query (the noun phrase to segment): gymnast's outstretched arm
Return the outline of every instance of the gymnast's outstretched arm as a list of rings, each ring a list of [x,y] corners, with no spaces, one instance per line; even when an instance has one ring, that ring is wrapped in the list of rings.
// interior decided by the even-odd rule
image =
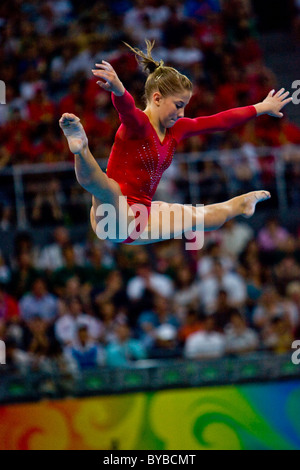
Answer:
[[[275,94],[275,90],[271,91],[263,102],[257,104],[252,106],[237,108],[222,112],[212,116],[195,118],[194,119],[184,118],[180,119],[174,126],[174,132],[176,132],[176,136],[179,141],[183,139],[204,133],[210,132],[227,131],[234,127],[244,124],[251,119],[264,114],[279,118],[283,118],[282,108],[292,101],[292,97],[288,98],[289,92],[285,92],[285,88],[283,88]]]

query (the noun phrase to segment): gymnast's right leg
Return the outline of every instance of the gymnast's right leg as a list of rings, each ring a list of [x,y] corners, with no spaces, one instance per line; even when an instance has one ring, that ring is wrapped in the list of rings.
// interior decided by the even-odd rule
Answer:
[[[96,233],[96,227],[103,216],[97,216],[97,208],[102,204],[110,204],[115,208],[116,214],[116,233],[118,233],[118,223],[121,217],[126,217],[129,222],[133,220],[134,216],[131,211],[123,195],[117,182],[109,177],[102,171],[89,149],[87,137],[79,118],[72,114],[64,113],[60,119],[59,124],[67,139],[70,150],[74,155],[75,159],[75,172],[78,183],[92,195],[91,222],[92,228]],[[120,199],[124,198],[122,205],[122,214],[120,215]],[[117,237],[116,241],[122,241]]]

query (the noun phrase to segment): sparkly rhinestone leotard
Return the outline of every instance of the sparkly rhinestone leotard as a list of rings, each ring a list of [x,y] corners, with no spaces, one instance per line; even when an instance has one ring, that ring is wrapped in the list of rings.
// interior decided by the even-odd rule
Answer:
[[[251,106],[237,108],[211,116],[192,119],[188,118],[180,118],[173,127],[167,129],[165,139],[161,142],[147,115],[141,110],[136,107],[133,98],[126,89],[124,96],[118,97],[112,94],[112,102],[118,112],[121,124],[116,134],[115,141],[109,159],[107,169],[107,175],[119,184],[122,194],[127,197],[128,205],[141,204],[146,205],[149,216],[152,200],[163,173],[170,165],[178,143],[183,139],[207,132],[226,131],[236,126],[241,125],[257,115],[255,107]],[[130,237],[123,243],[128,243],[132,241]]]

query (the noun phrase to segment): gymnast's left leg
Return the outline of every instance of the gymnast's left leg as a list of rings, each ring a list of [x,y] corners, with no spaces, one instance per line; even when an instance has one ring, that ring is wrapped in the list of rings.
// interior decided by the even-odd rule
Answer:
[[[204,206],[204,230],[209,231],[216,230],[222,226],[228,221],[238,216],[243,216],[246,218],[250,218],[254,214],[257,203],[270,199],[271,195],[268,191],[254,191],[234,198],[228,201],[222,203]]]
[[[270,198],[270,193],[266,191],[254,191],[234,198],[228,201],[222,203],[205,206],[193,206],[178,204],[171,204],[158,201],[152,203],[148,224],[144,232],[131,243],[134,245],[149,244],[172,238],[180,237],[184,233],[194,231],[211,231],[216,230],[222,226],[229,220],[238,216],[250,217],[255,213],[256,204]]]

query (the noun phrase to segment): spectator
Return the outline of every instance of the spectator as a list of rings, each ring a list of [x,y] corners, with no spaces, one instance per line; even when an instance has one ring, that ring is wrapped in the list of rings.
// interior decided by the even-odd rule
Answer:
[[[1,369],[2,373],[7,374],[26,374],[30,368],[31,364],[31,360],[30,355],[26,352],[20,349],[14,339],[9,338],[5,340],[6,350],[6,365],[1,365]]]
[[[146,352],[141,342],[137,339],[131,338],[131,334],[129,326],[126,322],[122,322],[115,327],[116,339],[108,343],[106,347],[106,357],[108,366],[119,367],[129,366],[136,361],[146,358]]]
[[[33,369],[40,370],[40,366],[47,356],[50,347],[51,341],[49,334],[49,323],[38,314],[34,314],[27,323],[27,327],[25,337],[25,349],[30,355]]]
[[[83,325],[87,327],[90,338],[95,341],[99,339],[102,333],[102,327],[101,323],[98,319],[91,315],[85,313],[83,309],[83,305],[79,297],[75,297],[67,300],[67,305],[70,313],[72,317],[78,325]]]
[[[264,290],[259,300],[259,302],[253,313],[253,325],[266,337],[270,329],[273,319],[277,317],[284,318],[294,329],[299,322],[297,307],[286,299],[281,297],[273,286],[270,286]]]
[[[276,217],[272,217],[268,219],[265,227],[260,230],[258,234],[258,241],[260,249],[265,252],[270,252],[278,250],[285,251],[285,247],[290,235],[288,231],[284,228],[279,225],[279,221]]]
[[[274,282],[280,292],[284,293],[287,285],[291,282],[296,281],[300,282],[300,266],[296,259],[295,259],[293,255],[286,255],[274,268]]]
[[[207,278],[212,274],[214,267],[214,262],[218,260],[221,262],[226,272],[227,271],[232,270],[234,266],[233,260],[222,248],[221,240],[220,242],[212,241],[208,243],[203,252],[200,250],[198,254],[199,258],[197,266],[197,272],[201,281]]]
[[[22,319],[27,323],[35,316],[39,316],[49,324],[54,322],[55,318],[56,318],[58,305],[56,296],[48,292],[47,284],[44,278],[40,277],[35,279],[32,285],[31,291],[23,296],[20,300],[20,310]]]
[[[58,180],[53,179],[49,184],[38,192],[35,197],[33,202],[32,215],[32,222],[34,226],[57,225],[62,223],[63,217],[63,211],[62,207],[63,201],[63,196],[60,190]]]
[[[247,300],[246,304],[247,312],[247,318],[250,323],[252,322],[253,310],[256,307],[257,303],[263,292],[264,283],[263,272],[263,268],[259,260],[255,258],[249,265],[247,262],[247,269],[244,270],[244,277],[246,281],[247,287]]]
[[[220,332],[220,333],[224,333],[224,329],[226,325],[230,322],[230,318],[233,310],[233,308],[230,301],[229,300],[227,292],[225,290],[221,289],[218,294],[217,300],[216,303],[216,307],[213,313],[215,321],[216,326],[216,330]]]
[[[68,229],[63,226],[57,226],[53,231],[53,242],[45,246],[41,251],[40,256],[38,262],[38,268],[51,272],[64,266],[64,259],[62,250],[64,246],[65,246],[71,242],[69,233]],[[74,244],[74,249],[77,263],[81,265],[82,255],[82,249],[78,244]]]
[[[292,282],[287,285],[286,290],[286,294],[287,298],[295,307],[296,308],[298,321],[296,325],[297,331],[299,330],[300,324],[300,282],[296,281],[297,282]],[[295,335],[296,337],[300,336],[296,333]]]
[[[199,332],[197,331],[202,331],[203,327],[203,323],[200,319],[199,316],[198,311],[190,307],[187,311],[185,318],[178,331],[178,339],[180,343],[180,344],[184,345],[188,337],[194,333]]]
[[[147,11],[145,3],[143,0],[136,0],[131,8],[127,10],[124,16],[124,20],[123,25],[125,29],[125,31],[127,30],[129,34],[136,34],[137,31],[142,30],[143,30],[143,27],[144,15],[147,14]]]
[[[18,256],[16,262],[16,267],[12,271],[11,280],[9,286],[9,290],[12,295],[18,299],[27,294],[31,287],[34,280],[42,274],[41,272],[36,269],[33,265],[33,261],[30,252],[21,252]]]
[[[218,260],[214,264],[214,271],[208,278],[199,282],[199,299],[202,303],[206,313],[211,313],[215,310],[219,290],[225,290],[228,296],[228,299],[232,307],[242,307],[246,300],[246,287],[245,282],[241,276],[235,273],[228,272],[226,273],[222,265]]]
[[[111,271],[110,269],[105,266],[103,262],[103,257],[102,250],[98,245],[94,245],[89,248],[88,254],[88,261],[85,268],[85,278],[87,283],[92,287],[97,290],[104,288],[105,281]]]
[[[40,140],[35,146],[35,150],[32,156],[32,163],[50,163],[67,160],[68,156],[66,153],[66,149],[61,141],[57,136],[54,129],[52,125],[48,125],[41,131]],[[39,198],[44,197],[44,204],[46,200],[46,202],[52,204],[53,208],[53,215],[59,215],[60,205],[62,203],[64,203],[64,196],[61,192],[55,195],[59,198],[54,198],[50,191],[46,193],[39,193]],[[36,205],[35,207],[40,207],[35,199]],[[37,210],[36,216],[41,214]],[[56,219],[55,217],[54,226],[56,223]],[[51,221],[48,221],[49,226]]]
[[[38,246],[34,244],[33,237],[29,232],[25,231],[21,231],[16,234],[14,241],[14,255],[17,260],[23,254],[29,254],[32,260],[34,267],[36,267],[36,261],[40,255]],[[12,262],[13,267],[17,264],[14,258]]]
[[[244,223],[237,222],[236,220],[232,219],[226,223],[222,231],[222,247],[226,253],[230,254],[231,256],[238,257],[244,249],[249,241],[253,239],[254,233],[251,227]]]
[[[14,214],[13,205],[8,195],[6,195],[4,191],[1,195],[1,208],[0,229],[3,231],[8,231],[12,229]],[[1,147],[0,149],[0,169],[1,167]]]
[[[286,318],[277,316],[277,317],[272,318],[269,329],[268,334],[264,336],[263,341],[266,348],[277,354],[287,353],[291,351],[291,346],[293,342],[294,338],[293,332],[291,326],[289,322]]]
[[[103,348],[98,344],[91,339],[88,332],[88,327],[84,325],[80,325],[77,331],[77,338],[72,345],[65,349],[65,354],[67,361],[71,364],[73,369],[79,372],[89,370],[101,366],[105,365],[105,354]]]
[[[43,377],[40,377],[39,386],[39,394],[54,396],[58,394],[65,396],[65,395],[69,396],[73,394],[76,383],[76,377],[77,373],[76,364],[73,360],[70,360],[64,352],[62,347],[58,341],[52,340],[49,346],[47,357],[40,358],[39,367],[40,371],[44,373]],[[57,379],[57,374],[59,374],[59,382]]]
[[[103,329],[100,321],[92,316],[84,313],[82,303],[78,297],[73,297],[64,302],[60,301],[60,317],[55,321],[54,328],[55,336],[62,345],[68,345],[74,343],[77,333],[79,327],[84,325],[87,329],[90,339],[96,341],[103,335]]]
[[[17,301],[14,297],[10,296],[7,292],[7,286],[1,282],[0,283],[0,319],[6,321],[6,322],[11,321],[18,321],[20,317],[19,306]]]
[[[126,319],[126,315],[122,311],[117,309],[113,303],[108,301],[99,305],[99,316],[101,323],[101,329],[100,340],[104,345],[116,339],[116,335],[115,333],[117,325],[121,322],[122,324]]]
[[[41,86],[36,89],[34,96],[29,100],[27,105],[28,117],[31,123],[37,124],[44,123],[47,125],[51,124],[53,122],[55,115],[55,107],[54,103],[50,100],[46,93],[45,87]],[[61,150],[62,145],[58,148]]]
[[[128,283],[127,288],[127,293],[130,300],[135,301],[141,300],[144,295],[146,290],[152,294],[150,295],[159,294],[167,298],[171,297],[173,293],[173,284],[170,278],[165,275],[157,274],[152,270],[148,264],[141,264],[137,269],[137,275],[131,279]]]
[[[51,374],[61,374],[61,379],[59,385],[63,384],[64,389],[66,388],[69,393],[72,393],[72,390],[74,390],[74,382],[72,379],[76,374],[76,368],[74,368],[74,362],[68,360],[68,357],[64,353],[63,346],[55,339],[51,341],[47,357],[42,363],[41,366],[42,371]]]
[[[50,74],[53,81],[60,84],[65,90],[69,82],[74,79],[74,77],[78,71],[78,66],[81,67],[77,62],[78,46],[75,40],[69,39],[63,44],[59,54],[54,56],[51,62],[50,67]],[[71,109],[70,112],[74,112]]]
[[[78,276],[75,276],[71,277],[66,281],[63,299],[65,300],[75,298],[79,298],[82,300],[81,294],[82,288],[83,287]]]
[[[171,62],[174,63],[175,67],[182,67],[188,70],[194,64],[198,63],[202,61],[204,57],[202,52],[200,49],[195,37],[191,35],[184,37],[181,46],[171,50],[168,57]]]
[[[155,295],[154,301],[153,310],[143,311],[137,321],[138,334],[141,340],[147,349],[152,347],[155,340],[155,332],[158,327],[162,325],[169,324],[178,329],[179,323],[177,318],[172,311],[168,302],[168,299],[160,295]]]
[[[254,261],[255,262],[260,261],[260,251],[259,246],[256,239],[253,239],[249,241],[242,253],[240,254],[239,259],[242,265],[248,269]]]
[[[123,308],[127,306],[129,302],[126,290],[121,272],[117,270],[112,270],[107,276],[105,282],[105,288],[100,292],[95,294],[95,303],[101,308],[102,305],[106,303],[111,303],[118,308]]]
[[[197,307],[199,302],[198,295],[198,287],[191,269],[188,265],[183,265],[181,269],[176,273],[175,284],[175,293],[173,299],[177,317],[180,319],[184,318],[186,311],[189,306],[193,305]]]
[[[237,309],[231,313],[230,321],[225,328],[226,353],[229,354],[240,355],[250,353],[254,351],[258,348],[259,344],[258,336],[255,331],[248,327],[245,319]]]
[[[56,269],[52,274],[52,280],[54,291],[59,295],[63,295],[65,290],[67,281],[75,276],[78,277],[81,282],[85,282],[85,272],[84,268],[77,263],[74,246],[70,243],[68,243],[63,246],[62,251],[63,260],[64,264],[63,267]]]
[[[177,329],[173,325],[169,324],[163,324],[155,329],[154,334],[154,341],[151,348],[148,352],[149,358],[153,358],[157,359],[176,358],[181,357],[182,352],[179,346],[178,341]]]
[[[192,334],[187,338],[184,348],[184,357],[188,359],[199,359],[218,358],[223,356],[225,352],[225,338],[223,334],[219,333],[215,329],[215,321],[213,316],[209,316],[204,319],[203,324],[203,330]]]

